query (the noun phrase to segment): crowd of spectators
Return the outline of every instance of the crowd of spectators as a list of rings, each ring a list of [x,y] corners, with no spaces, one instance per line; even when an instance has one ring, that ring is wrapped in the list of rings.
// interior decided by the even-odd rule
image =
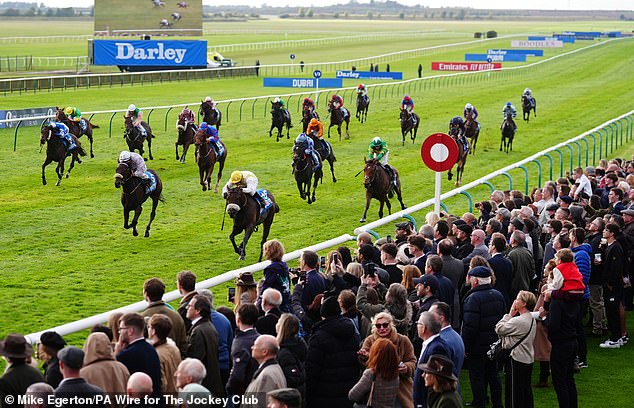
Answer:
[[[58,396],[124,394],[131,396],[180,396],[182,404],[160,397],[154,406],[205,406],[189,400],[190,396],[225,398],[217,406],[270,407],[462,407],[464,398],[473,407],[534,407],[532,387],[550,387],[549,376],[561,408],[578,406],[574,374],[588,367],[587,336],[601,339],[600,348],[617,349],[629,343],[624,313],[632,308],[632,290],[629,279],[634,253],[634,165],[615,159],[545,184],[526,195],[518,191],[493,191],[488,199],[477,203],[478,214],[466,213],[461,216],[429,213],[418,232],[410,222],[396,223],[393,241],[389,236],[373,242],[370,233],[359,234],[355,248],[340,247],[321,259],[316,252],[303,251],[297,268],[289,268],[283,260],[284,248],[277,239],[264,243],[264,256],[270,261],[259,283],[250,272],[238,277],[232,307],[214,307],[214,296],[209,290],[196,290],[196,276],[190,270],[177,273],[177,287],[183,297],[177,311],[162,300],[166,285],[158,278],[147,279],[142,290],[148,306],[143,313],[112,314],[107,324],[94,327],[81,349],[70,345],[56,332],[43,333],[37,346],[37,359],[32,359],[32,347],[21,334],[10,334],[0,344],[0,353],[9,362],[0,382],[1,406],[19,406],[17,395],[53,395]],[[490,346],[498,340],[511,356],[502,362],[489,357]],[[471,396],[462,393],[459,378],[461,370],[467,370]],[[531,385],[532,370],[538,360],[539,382]],[[6,396],[16,396],[14,405],[7,402]],[[111,406],[139,406],[112,402]],[[43,364],[43,371],[37,368],[38,358]]]

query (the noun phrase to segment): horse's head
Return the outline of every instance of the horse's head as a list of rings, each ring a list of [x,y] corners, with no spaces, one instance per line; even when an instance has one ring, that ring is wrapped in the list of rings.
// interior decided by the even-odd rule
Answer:
[[[245,194],[240,187],[233,187],[228,189],[224,196],[226,203],[226,210],[230,217],[234,218],[237,213],[242,209],[246,207],[247,202],[247,198]]]
[[[306,158],[305,149],[306,151],[306,144],[302,142],[296,142],[293,147],[293,162],[296,162],[302,160]]]
[[[200,146],[204,144],[206,141],[206,135],[205,130],[202,130],[198,129],[194,137],[194,142],[196,146]]]
[[[52,134],[52,133],[51,129],[49,125],[45,125],[41,127],[40,136],[40,144],[42,145],[46,143],[50,138]]]
[[[365,159],[365,165],[363,170],[364,174],[364,185],[366,188],[370,186],[375,179],[377,170],[379,163],[375,157],[371,159]]]
[[[405,121],[409,120],[411,115],[410,112],[406,109],[401,108],[400,113],[400,119],[401,121]]]
[[[122,184],[124,184],[132,175],[132,171],[129,165],[124,162],[120,162],[118,165],[114,176],[115,180],[114,184],[116,188],[120,188]]]
[[[55,116],[56,121],[60,121],[61,122],[67,119],[67,117],[64,111],[64,108],[56,107],[56,118]]]
[[[327,107],[328,112],[330,112],[334,110],[334,105],[333,105],[334,103],[331,99],[330,102],[328,104],[328,109]]]

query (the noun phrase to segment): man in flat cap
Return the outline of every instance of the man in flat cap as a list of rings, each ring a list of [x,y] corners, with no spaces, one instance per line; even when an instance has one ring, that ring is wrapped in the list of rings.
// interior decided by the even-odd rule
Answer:
[[[301,408],[302,404],[300,392],[294,388],[283,388],[267,392],[268,404],[268,408]]]
[[[454,257],[461,260],[469,255],[473,250],[473,245],[471,245],[470,240],[471,233],[473,232],[473,228],[469,225],[465,223],[460,223],[456,228],[456,235],[457,243],[455,249]]]
[[[45,381],[42,374],[35,368],[28,364],[32,355],[32,347],[27,341],[25,337],[16,333],[8,334],[4,341],[0,341],[0,354],[4,357],[7,362],[7,367],[2,377],[0,377],[0,404],[3,407],[20,407],[23,405],[18,403],[18,395],[24,395],[28,387],[32,384]]]
[[[55,398],[68,398],[77,397],[88,398],[103,394],[103,389],[88,383],[85,379],[80,376],[80,370],[83,366],[84,354],[83,350],[74,346],[68,346],[59,351],[58,356],[60,370],[65,377],[55,391]],[[99,407],[105,407],[102,400],[98,405],[96,398],[90,406]],[[85,406],[85,404],[75,403],[77,404],[65,404],[64,407],[79,406]]]

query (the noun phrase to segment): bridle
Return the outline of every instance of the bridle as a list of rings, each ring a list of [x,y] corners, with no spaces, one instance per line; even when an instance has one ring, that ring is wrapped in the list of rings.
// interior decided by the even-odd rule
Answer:
[[[373,167],[372,176],[371,178],[364,181],[364,184],[367,186],[371,185],[375,181],[377,174],[378,160],[377,162],[375,158]],[[371,162],[373,161],[369,161],[368,163],[367,161],[365,168],[369,168]],[[367,176],[365,176],[365,170],[364,172],[364,177],[367,178]]]
[[[299,154],[296,154],[295,150],[299,148],[299,149],[303,149],[302,145],[300,144],[296,144],[294,148],[294,153],[293,162],[294,164],[299,161],[304,163],[304,165],[301,169],[296,167],[296,171],[301,172],[307,169],[309,165],[309,160],[307,160],[307,155],[303,151],[301,156],[301,158]]]
[[[226,200],[227,202],[226,207],[230,204],[234,204],[228,202],[229,197],[231,194],[240,195],[241,193],[243,200],[238,204],[241,210],[242,209],[246,207],[247,201],[248,200],[245,193],[241,191],[240,187],[236,187],[232,188],[227,191],[227,196]]]

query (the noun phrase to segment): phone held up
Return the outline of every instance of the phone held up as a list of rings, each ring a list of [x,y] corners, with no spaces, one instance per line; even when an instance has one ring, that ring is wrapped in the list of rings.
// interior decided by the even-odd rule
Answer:
[[[235,287],[229,287],[228,290],[228,300],[230,303],[234,303],[235,299],[236,289]]]

